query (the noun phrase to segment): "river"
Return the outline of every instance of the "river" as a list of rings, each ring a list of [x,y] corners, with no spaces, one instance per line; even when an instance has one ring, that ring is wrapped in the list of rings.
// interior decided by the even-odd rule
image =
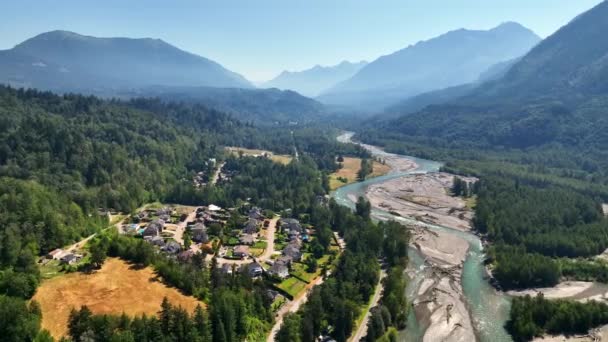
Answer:
[[[480,239],[474,234],[435,225],[419,222],[411,218],[406,218],[393,215],[375,206],[372,210],[372,217],[381,220],[389,219],[406,223],[415,223],[425,226],[431,230],[444,232],[455,235],[467,241],[469,245],[469,251],[463,266],[462,279],[463,292],[479,342],[494,342],[513,341],[503,327],[509,315],[510,301],[507,296],[495,290],[488,282],[485,269],[483,247]],[[390,172],[389,174],[344,186],[332,193],[332,197],[340,204],[354,209],[356,197],[364,196],[366,190],[370,185],[380,183],[400,177],[408,177],[414,174],[438,172],[442,164],[439,162],[401,155],[390,154],[375,146],[360,144],[374,155],[383,158],[390,157],[412,160],[418,165],[417,169],[406,172]],[[426,275],[424,257],[420,255],[416,249],[410,247],[409,254],[410,264],[408,268],[410,279],[407,290],[408,300],[412,302],[420,284]],[[408,319],[408,327],[400,333],[400,340],[407,341],[421,341],[425,329],[418,323],[414,310],[410,310],[410,315]],[[342,142],[350,142],[354,133],[345,133],[337,138]]]

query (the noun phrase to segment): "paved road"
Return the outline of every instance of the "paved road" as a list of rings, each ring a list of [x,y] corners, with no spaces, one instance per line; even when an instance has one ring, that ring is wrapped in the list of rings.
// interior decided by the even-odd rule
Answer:
[[[265,250],[263,254],[259,258],[258,256],[258,261],[261,262],[265,261],[271,258],[271,257],[275,251],[274,244],[275,237],[276,227],[279,217],[274,217],[276,218],[271,219],[268,227],[266,231],[266,237],[267,245]]]
[[[362,340],[367,334],[367,330],[368,322],[371,316],[370,309],[377,305],[378,305],[380,299],[383,292],[383,287],[382,280],[388,275],[384,269],[381,272],[378,283],[376,285],[370,306],[368,308],[364,318],[361,322],[356,331],[347,341],[354,342],[358,342]]]
[[[248,258],[241,260],[228,259],[222,258],[218,258],[218,265],[229,264],[241,265],[250,263],[254,260],[261,264],[267,260],[271,258],[275,251],[274,246],[274,239],[276,230],[276,226],[279,219],[279,217],[276,217],[271,220],[266,232],[267,246],[263,254],[256,258],[252,259]]]
[[[305,304],[308,299],[308,295],[313,287],[317,286],[323,283],[324,279],[322,276],[319,276],[306,286],[306,291],[302,291],[299,296],[288,302],[283,305],[279,310],[275,318],[275,323],[270,332],[267,338],[267,342],[273,342],[276,335],[280,329],[284,318],[288,313],[294,313],[298,311],[301,305]]]

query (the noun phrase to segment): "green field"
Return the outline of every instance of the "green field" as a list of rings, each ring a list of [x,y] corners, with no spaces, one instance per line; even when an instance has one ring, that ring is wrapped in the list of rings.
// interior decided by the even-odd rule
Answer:
[[[297,296],[306,286],[307,284],[293,277],[291,277],[284,280],[284,281],[277,285],[278,288],[284,291],[293,297]]]

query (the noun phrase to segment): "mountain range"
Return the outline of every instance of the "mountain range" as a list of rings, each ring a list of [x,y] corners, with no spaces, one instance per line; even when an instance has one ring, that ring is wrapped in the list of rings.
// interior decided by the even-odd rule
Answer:
[[[517,58],[525,54],[540,41],[539,37],[532,31],[516,23],[508,22],[486,31],[459,29],[429,40],[421,42],[375,60],[364,67],[351,78],[336,85],[319,96],[318,100],[327,104],[359,106],[377,109],[425,92],[475,82],[481,74],[496,64]]]
[[[339,64],[334,66],[323,66],[317,65],[312,68],[306,70],[293,72],[288,71],[284,71],[279,75],[273,79],[262,84],[261,87],[268,88],[274,88],[294,90],[306,96],[315,97],[324,91],[349,78],[356,74],[362,68],[368,63],[364,61],[353,63],[344,61]]]
[[[381,124],[383,134],[397,133],[415,139],[431,140],[440,139],[453,145],[463,144],[485,146],[501,146],[509,148],[528,148],[556,144],[564,146],[583,146],[587,149],[595,147],[603,150],[608,142],[608,120],[605,114],[608,102],[608,42],[604,37],[608,29],[608,2],[604,1],[592,9],[582,14],[539,44],[507,70],[504,76],[478,85],[461,96],[439,105],[429,106],[419,112],[406,114]]]
[[[179,49],[159,39],[101,38],[86,36],[66,31],[52,31],[38,35],[19,44],[12,49],[0,51],[0,82],[20,87],[32,87],[56,91],[76,91],[100,94],[111,93],[116,90],[156,85],[175,86],[203,86],[253,88],[252,84],[240,75],[226,69],[214,61]]]

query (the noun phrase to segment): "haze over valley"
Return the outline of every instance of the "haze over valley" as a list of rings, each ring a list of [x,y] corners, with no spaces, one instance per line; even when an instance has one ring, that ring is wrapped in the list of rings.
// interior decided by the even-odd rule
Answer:
[[[333,342],[446,341],[451,342],[608,341],[608,39],[608,0],[478,2],[474,0],[410,2],[385,0],[369,3],[311,1],[299,4],[271,0],[267,3],[186,1],[169,4],[152,0],[144,6],[134,2],[32,2],[28,0],[0,4],[0,102],[0,341]]]

